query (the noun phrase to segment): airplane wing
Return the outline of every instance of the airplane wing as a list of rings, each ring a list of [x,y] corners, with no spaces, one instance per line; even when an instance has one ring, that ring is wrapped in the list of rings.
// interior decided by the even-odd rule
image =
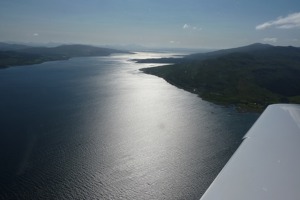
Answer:
[[[300,199],[300,105],[284,104],[276,104],[268,107],[262,114],[245,136],[243,142],[210,186],[200,200],[293,200]]]

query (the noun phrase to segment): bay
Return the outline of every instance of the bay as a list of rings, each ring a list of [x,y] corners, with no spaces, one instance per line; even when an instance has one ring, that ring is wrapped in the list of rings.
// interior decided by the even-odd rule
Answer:
[[[195,95],[175,87],[160,78],[142,73],[138,69],[159,64],[142,64],[134,63],[129,59],[140,58],[169,57],[173,53],[144,53],[140,52],[133,55],[114,55],[107,57],[74,58],[70,60],[50,62],[36,65],[15,67],[0,70],[0,126],[0,161],[0,199],[199,199],[241,142],[243,136],[258,117],[258,114],[236,112],[234,108],[218,106],[202,100]]]

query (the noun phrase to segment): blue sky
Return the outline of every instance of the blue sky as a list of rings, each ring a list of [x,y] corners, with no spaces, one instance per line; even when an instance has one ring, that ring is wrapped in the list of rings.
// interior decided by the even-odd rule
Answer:
[[[8,41],[42,43],[54,42],[59,43],[79,43],[100,45],[125,44],[137,44],[152,47],[180,47],[203,48],[226,48],[240,46],[258,42],[279,45],[287,45],[300,46],[300,0],[193,0],[53,0],[49,1],[43,0],[0,0],[0,41]]]

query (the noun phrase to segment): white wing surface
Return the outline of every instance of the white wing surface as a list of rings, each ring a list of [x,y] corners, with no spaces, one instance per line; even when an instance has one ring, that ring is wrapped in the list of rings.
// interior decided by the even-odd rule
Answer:
[[[202,197],[201,200],[295,200],[300,199],[300,105],[276,104],[268,107],[259,118],[245,136],[243,142],[228,162]]]

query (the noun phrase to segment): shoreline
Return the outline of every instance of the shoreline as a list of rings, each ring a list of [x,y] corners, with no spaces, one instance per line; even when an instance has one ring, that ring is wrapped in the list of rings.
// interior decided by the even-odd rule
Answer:
[[[218,105],[228,107],[234,107],[238,112],[243,113],[261,113],[264,111],[265,107],[254,104],[249,102],[250,103],[243,103],[245,104],[231,102],[225,101],[218,101],[211,98],[207,97],[200,92],[196,92],[199,90],[190,87],[181,85],[176,83],[175,82],[170,80],[163,76],[153,73],[149,71],[149,68],[141,68],[140,71],[146,74],[155,76],[163,79],[168,83],[178,88],[178,89],[182,89],[186,91],[196,95],[203,100],[207,101],[216,105]]]

